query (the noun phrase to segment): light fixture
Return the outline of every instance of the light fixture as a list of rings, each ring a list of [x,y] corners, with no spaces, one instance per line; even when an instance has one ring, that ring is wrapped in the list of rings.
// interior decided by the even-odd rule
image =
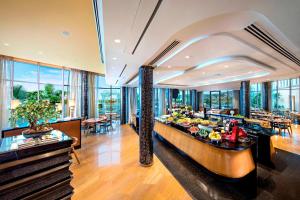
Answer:
[[[14,100],[11,100],[11,109],[13,109],[13,110],[17,108],[21,103],[20,100],[16,99],[12,99]]]
[[[117,58],[115,57],[113,57],[112,60],[117,60]]]
[[[166,66],[170,69],[171,67],[171,65]]]
[[[114,42],[117,43],[121,43],[121,40],[119,39],[115,39]]]
[[[229,66],[228,65],[224,65],[224,68],[228,68]]]
[[[248,75],[249,74],[253,73],[253,71],[248,71]]]
[[[188,55],[184,57],[187,59],[189,59],[191,57]]]
[[[2,44],[5,46],[9,46],[9,44],[7,43]]]
[[[203,75],[207,73],[206,72],[202,72]]]
[[[41,51],[39,51],[38,54],[41,55],[44,53]]]
[[[62,34],[64,37],[69,37],[70,36],[70,32],[66,31],[63,31]]]

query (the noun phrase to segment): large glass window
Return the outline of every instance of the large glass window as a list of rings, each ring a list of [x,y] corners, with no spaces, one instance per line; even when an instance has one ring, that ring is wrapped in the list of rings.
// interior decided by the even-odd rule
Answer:
[[[299,82],[299,78],[295,78],[297,79],[292,79],[291,82],[291,96],[292,100],[291,98],[292,106],[292,111],[296,111],[299,112],[300,103],[299,98],[300,86]]]
[[[206,108],[210,108],[210,92],[203,92],[202,97],[203,107]]]
[[[210,96],[211,94],[211,108],[216,109],[220,108],[220,91],[211,91]]]
[[[250,85],[250,105],[251,109],[261,109],[262,107],[262,94],[261,87],[262,87],[261,83],[255,83]]]
[[[233,108],[233,91],[231,90],[227,90],[229,91],[225,90],[225,92],[223,89],[221,92],[221,98],[220,96],[221,102],[221,107],[222,109],[226,109]]]
[[[12,93],[13,99],[17,99],[22,102],[30,100],[36,101],[39,100],[47,100],[51,103],[56,105],[57,108],[61,108],[67,103],[69,94],[70,86],[70,70],[63,69],[46,66],[40,66],[36,64],[20,62],[15,61],[13,67],[8,71],[7,78],[12,79],[9,83],[12,89]],[[17,123],[18,126],[26,126],[27,122],[22,121],[18,120]],[[62,117],[68,116],[66,111],[58,110],[62,113],[65,113]],[[64,98],[64,104],[62,101]],[[57,105],[60,104],[60,106]]]
[[[96,87],[96,92],[97,96],[96,105],[98,115],[108,114],[111,113],[115,113],[120,116],[121,102],[120,87],[114,87],[107,85],[105,81],[105,77],[101,76],[97,76]]]
[[[299,100],[299,91],[300,93],[299,84],[299,78],[295,78],[293,79],[282,80],[274,81],[272,83],[272,110],[277,111],[285,111],[287,110],[299,112],[300,103]]]
[[[191,101],[190,103],[191,98],[191,94],[190,90],[185,90],[185,104],[187,105],[191,105]]]
[[[222,109],[228,109],[233,108],[233,91],[231,90],[223,90],[221,91],[205,91],[202,93],[202,97],[203,107],[207,108]]]

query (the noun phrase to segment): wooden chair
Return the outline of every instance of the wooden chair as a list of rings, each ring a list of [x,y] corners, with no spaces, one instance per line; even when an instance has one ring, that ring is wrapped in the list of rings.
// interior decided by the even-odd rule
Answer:
[[[79,140],[75,137],[72,137],[73,141],[72,145],[71,146],[71,153],[73,153],[78,163],[79,165],[80,163],[80,161],[77,154],[75,150],[75,146],[78,141]]]

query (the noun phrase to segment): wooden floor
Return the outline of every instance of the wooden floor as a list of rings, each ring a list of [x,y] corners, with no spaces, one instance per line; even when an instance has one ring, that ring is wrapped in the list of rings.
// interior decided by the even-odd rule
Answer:
[[[72,199],[85,200],[102,200],[142,199],[153,199],[157,200],[164,199],[176,200],[191,199],[183,188],[159,160],[154,155],[154,162],[153,166],[147,168],[139,166],[138,157],[139,153],[138,136],[128,125],[124,125],[105,135],[93,135],[87,137],[83,136],[82,143],[82,147],[78,152],[81,164],[77,164],[74,158],[71,169],[74,174],[74,178],[71,185],[75,188],[75,193]]]
[[[274,147],[280,149],[293,153],[300,155],[300,125],[293,125],[292,130],[293,130],[293,134],[290,136],[287,132],[284,134],[272,136],[272,140]]]

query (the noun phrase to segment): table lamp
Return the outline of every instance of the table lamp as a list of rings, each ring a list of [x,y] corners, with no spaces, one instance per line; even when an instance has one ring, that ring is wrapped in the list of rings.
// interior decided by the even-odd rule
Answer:
[[[14,100],[11,100],[11,109],[13,110],[17,108],[21,103],[20,100],[16,99],[12,99]]]
[[[74,114],[75,102],[75,100],[71,99],[70,99],[68,103],[69,103],[70,115],[71,118]]]

